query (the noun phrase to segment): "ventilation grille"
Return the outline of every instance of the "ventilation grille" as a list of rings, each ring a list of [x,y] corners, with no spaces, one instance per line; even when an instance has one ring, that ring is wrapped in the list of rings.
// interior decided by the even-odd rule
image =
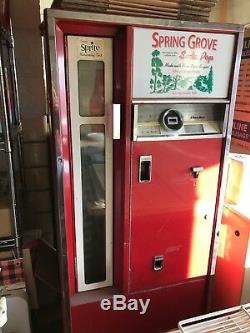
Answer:
[[[221,311],[216,312],[206,315],[197,317],[179,322],[179,326],[180,332],[187,333],[235,333],[250,332],[250,303],[243,306],[236,307]]]

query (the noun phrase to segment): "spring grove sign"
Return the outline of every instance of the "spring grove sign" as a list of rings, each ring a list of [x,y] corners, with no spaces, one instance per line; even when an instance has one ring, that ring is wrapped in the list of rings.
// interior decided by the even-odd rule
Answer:
[[[234,35],[227,34],[207,33],[165,30],[158,30],[138,28],[134,28],[133,61],[133,98],[227,98],[233,58],[235,38]]]

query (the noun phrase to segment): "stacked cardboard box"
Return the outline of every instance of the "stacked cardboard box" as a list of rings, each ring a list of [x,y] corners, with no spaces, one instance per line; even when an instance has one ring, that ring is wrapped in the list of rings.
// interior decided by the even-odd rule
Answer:
[[[12,229],[11,216],[10,208],[8,203],[6,199],[1,199],[0,197],[0,238],[11,237],[12,233]]]

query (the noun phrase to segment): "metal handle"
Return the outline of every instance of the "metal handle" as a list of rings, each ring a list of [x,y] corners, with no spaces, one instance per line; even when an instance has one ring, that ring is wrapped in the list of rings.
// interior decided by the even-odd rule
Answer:
[[[152,168],[152,157],[151,155],[149,156],[140,156],[139,167],[139,181],[140,183],[151,182]]]
[[[119,104],[113,104],[113,139],[120,139],[120,130],[121,112],[121,105]]]

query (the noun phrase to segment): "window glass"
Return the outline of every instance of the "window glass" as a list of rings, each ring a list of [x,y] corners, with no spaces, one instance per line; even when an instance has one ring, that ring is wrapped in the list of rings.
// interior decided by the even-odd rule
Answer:
[[[103,116],[105,111],[104,104],[104,63],[101,61],[86,60],[78,61],[78,71],[79,93],[79,110],[80,116]]]
[[[105,186],[105,143],[104,139],[105,135],[104,130],[104,125],[81,125],[80,128],[81,150],[81,164],[83,204],[83,219],[84,255],[85,283],[88,284],[106,280],[106,209]]]

